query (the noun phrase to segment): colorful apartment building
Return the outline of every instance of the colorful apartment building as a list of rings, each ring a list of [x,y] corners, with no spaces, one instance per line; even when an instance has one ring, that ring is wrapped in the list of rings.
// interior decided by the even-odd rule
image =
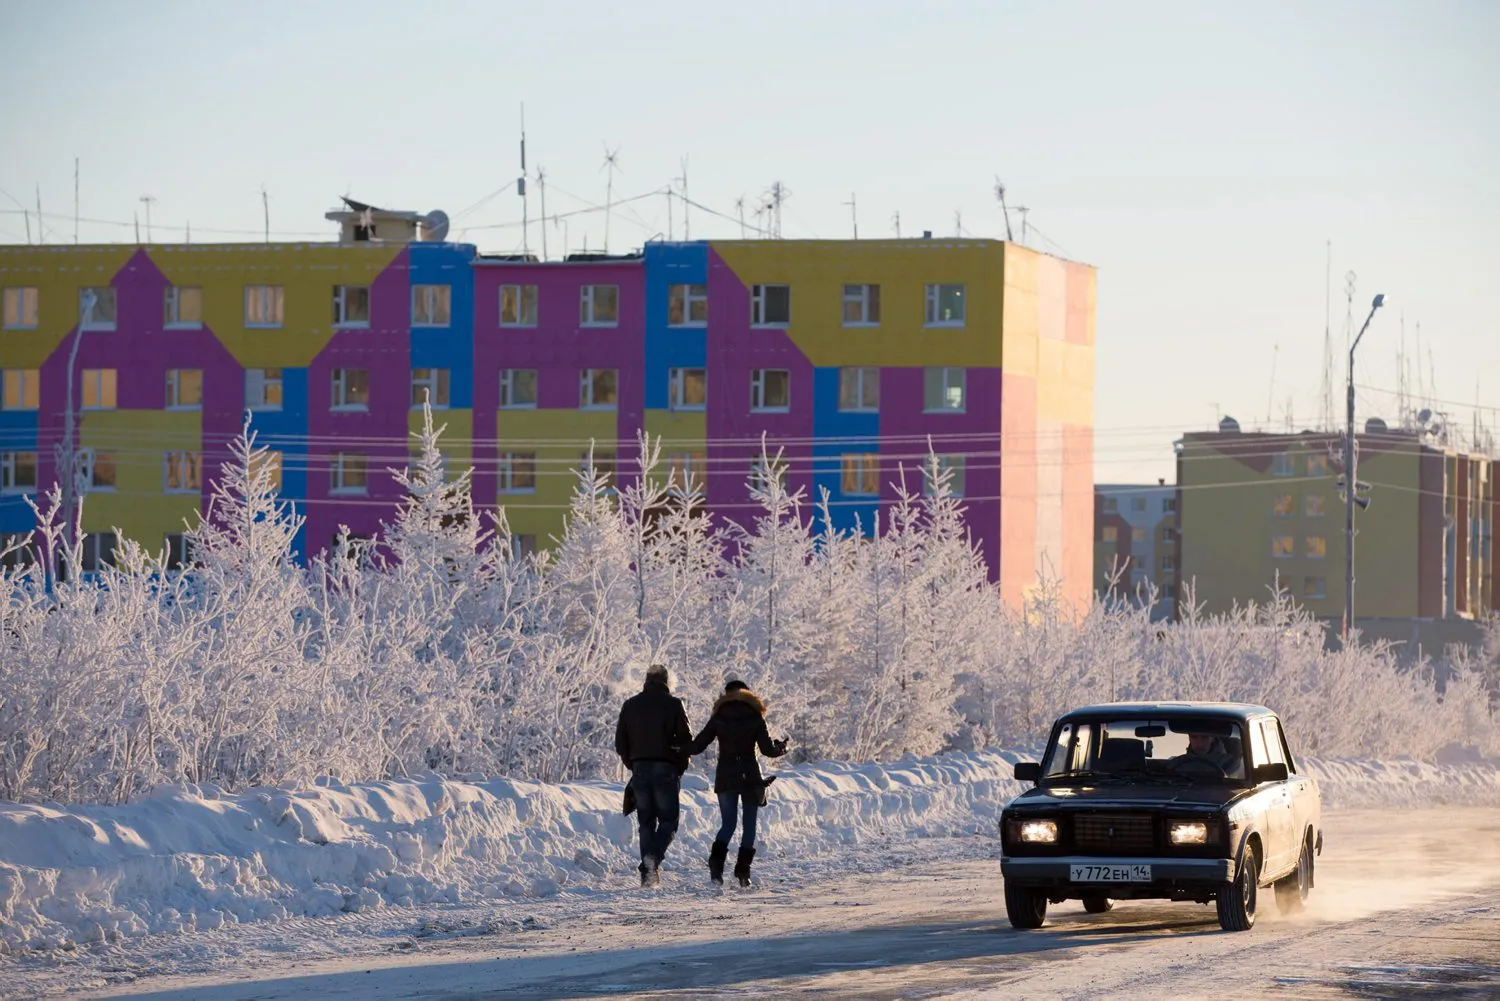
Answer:
[[[1095,487],[1094,588],[1096,597],[1117,599],[1139,606],[1153,593],[1153,618],[1174,617],[1178,559],[1177,489],[1159,480],[1157,485],[1101,484]]]
[[[1252,601],[1264,602],[1277,584],[1318,616],[1341,621],[1344,607],[1345,509],[1339,482],[1342,436],[1309,432],[1293,435],[1243,432],[1228,418],[1217,432],[1185,434],[1177,446],[1180,532],[1180,584],[1195,583],[1197,600],[1211,613]],[[1498,609],[1494,587],[1497,461],[1440,447],[1416,432],[1391,429],[1375,421],[1359,437],[1358,481],[1368,485],[1369,508],[1356,511],[1355,620],[1481,617]]]
[[[345,213],[343,241],[315,244],[0,248],[0,283],[6,298],[0,352],[6,390],[0,420],[8,473],[0,506],[0,533],[24,532],[33,520],[18,495],[56,482],[53,446],[62,439],[67,361],[86,292],[93,290],[75,365],[88,489],[84,525],[100,558],[107,558],[113,528],[153,545],[168,543],[202,502],[246,411],[262,442],[281,453],[283,494],[307,515],[303,552],[324,550],[341,527],[373,537],[400,493],[387,469],[404,464],[424,395],[438,408],[453,464],[475,466],[475,503],[502,506],[523,545],[547,546],[561,530],[575,471],[591,447],[598,467],[629,476],[640,430],[663,438],[667,467],[702,482],[711,513],[734,519],[753,513],[747,482],[763,438],[786,455],[790,485],[812,496],[826,487],[837,524],[870,530],[881,507],[892,503],[902,468],[915,491],[929,442],[952,469],[977,543],[1009,599],[1018,601],[1042,572],[1060,577],[1073,601],[1090,598],[1095,271],[1013,244],[983,240],[657,242],[630,256],[574,255],[564,262],[480,255],[469,245],[414,239],[421,216],[388,213],[414,240],[384,240],[368,218]]]

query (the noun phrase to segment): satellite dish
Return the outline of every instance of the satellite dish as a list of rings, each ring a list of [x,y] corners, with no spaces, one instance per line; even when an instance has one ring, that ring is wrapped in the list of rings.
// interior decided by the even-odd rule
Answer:
[[[1367,434],[1374,434],[1383,433],[1388,430],[1388,426],[1384,420],[1378,417],[1372,417],[1367,420],[1365,428]]]
[[[1219,431],[1223,434],[1236,434],[1240,432],[1240,424],[1231,416],[1225,416],[1219,423]]]
[[[1424,408],[1418,412],[1417,417],[1418,421],[1424,424],[1430,421],[1433,415],[1432,410]]]
[[[422,241],[427,242],[441,242],[445,240],[449,230],[449,218],[443,210],[433,210],[422,219]]]

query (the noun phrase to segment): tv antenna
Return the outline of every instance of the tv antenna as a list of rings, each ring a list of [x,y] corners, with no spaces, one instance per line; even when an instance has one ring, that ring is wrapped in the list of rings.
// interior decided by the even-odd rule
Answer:
[[[545,208],[545,169],[539,165],[537,176],[541,210],[542,256],[543,261],[548,260],[547,241],[547,214]]]
[[[851,217],[853,228],[853,239],[858,240],[858,228],[857,211],[856,194],[851,192],[850,200],[844,203],[851,209]]]
[[[618,146],[611,152],[606,143],[604,162],[600,169],[607,171],[607,181],[605,215],[604,254],[609,254],[610,233],[612,214],[612,203],[613,181],[616,172],[621,170],[618,159],[620,150]]]
[[[260,189],[263,206],[263,213],[265,233],[265,242],[269,244],[269,196],[264,182]]]
[[[681,187],[680,192],[683,204],[684,224],[684,241],[690,240],[690,205],[688,195],[688,169],[689,157],[684,155],[681,161],[682,174],[679,179]],[[670,213],[669,215],[669,229],[670,227]]]
[[[892,221],[893,223],[895,235],[897,239],[901,239],[901,224],[900,211],[894,212]]]
[[[147,239],[147,243],[152,243],[151,207],[157,200],[154,196],[148,195],[142,195],[139,200],[145,205]]]
[[[746,229],[745,214],[744,210],[745,202],[743,195],[736,199],[735,206],[737,212],[741,233],[741,240],[746,239]]]
[[[522,250],[523,256],[529,257],[529,201],[526,185],[526,143],[524,119],[524,102],[520,107],[520,175],[517,180],[517,192],[523,202],[523,233]]]
[[[1002,214],[1004,218],[1006,231],[1006,238],[1008,242],[1013,242],[1013,238],[1008,211],[1005,200],[1005,185],[999,180],[998,175],[995,177],[994,190],[994,194],[1002,209]]]

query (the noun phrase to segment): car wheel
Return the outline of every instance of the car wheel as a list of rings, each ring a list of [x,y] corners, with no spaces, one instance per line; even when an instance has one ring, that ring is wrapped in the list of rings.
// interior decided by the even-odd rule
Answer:
[[[1304,840],[1299,856],[1295,873],[1275,883],[1275,892],[1278,909],[1282,914],[1295,913],[1304,907],[1311,887],[1312,859],[1308,846]]]
[[[1014,886],[1006,881],[1004,892],[1007,915],[1012,926],[1018,929],[1035,929],[1041,927],[1045,920],[1048,900],[1044,891],[1021,886]]]
[[[1087,896],[1083,898],[1084,909],[1089,913],[1095,914],[1108,912],[1113,908],[1113,902],[1109,898],[1101,896]]]
[[[1222,929],[1226,931],[1248,931],[1255,923],[1258,891],[1259,865],[1255,851],[1251,848],[1246,853],[1237,878],[1219,890],[1216,902],[1219,921]]]

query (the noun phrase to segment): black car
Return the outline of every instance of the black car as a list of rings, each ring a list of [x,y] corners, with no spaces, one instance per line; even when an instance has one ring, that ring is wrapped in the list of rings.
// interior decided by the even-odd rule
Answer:
[[[1160,899],[1215,903],[1224,930],[1248,930],[1255,922],[1261,888],[1271,887],[1283,912],[1301,907],[1314,883],[1314,858],[1322,852],[1321,795],[1314,780],[1299,773],[1278,716],[1266,707],[1225,703],[1119,703],[1078,708],[1054,722],[1043,761],[1015,765],[1016,778],[1036,785],[1007,804],[1000,819],[1005,900],[1011,925],[1032,930],[1043,925],[1048,904],[1077,899],[1091,912],[1109,911],[1115,899]]]

